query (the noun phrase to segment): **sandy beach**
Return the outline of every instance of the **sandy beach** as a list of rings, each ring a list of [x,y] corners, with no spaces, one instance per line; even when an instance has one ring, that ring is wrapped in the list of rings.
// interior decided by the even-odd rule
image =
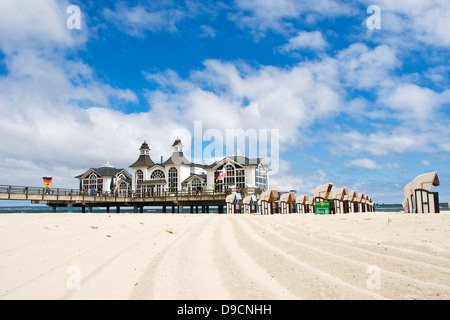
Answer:
[[[177,214],[0,214],[0,299],[450,299],[450,211],[438,214],[361,213],[329,216],[301,215],[296,214],[261,216],[257,215]]]

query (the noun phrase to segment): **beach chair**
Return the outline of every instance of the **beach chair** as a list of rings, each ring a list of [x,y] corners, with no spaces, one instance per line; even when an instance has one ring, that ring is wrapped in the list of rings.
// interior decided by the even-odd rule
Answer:
[[[430,192],[431,186],[439,186],[440,184],[437,174],[437,172],[432,172],[430,173],[422,174],[414,179],[411,183],[411,189],[413,196],[415,210],[414,213],[440,213],[439,203],[439,199],[438,192]]]
[[[331,200],[330,199],[331,190],[333,186],[333,184],[332,183],[328,183],[323,185],[322,185],[315,188],[313,193],[314,195],[314,202],[317,201]]]
[[[307,195],[303,195],[296,198],[296,203],[297,213],[305,213],[304,207]]]
[[[365,212],[372,212],[370,211],[369,200],[369,196],[367,195],[365,195],[364,204],[363,204],[365,208]]]
[[[357,198],[358,206],[358,212],[365,212],[365,195],[366,194],[363,193],[359,194]]]
[[[332,183],[328,183],[323,185],[322,185],[315,188],[313,192],[312,207],[312,212],[315,213],[315,203],[318,202],[324,201],[331,202],[330,198],[331,192],[333,185]],[[331,205],[331,203],[330,202],[330,207]]]
[[[269,190],[262,193],[258,202],[258,204],[259,210],[261,214],[272,214],[273,212],[274,203],[278,198],[278,194],[277,190]]]
[[[245,197],[242,202],[243,212],[245,214],[256,213],[257,199],[255,195],[252,195]]]
[[[229,214],[241,213],[241,205],[242,197],[240,193],[232,193],[226,197],[226,213]]]
[[[350,192],[348,197],[349,201],[349,213],[354,213],[359,212],[359,203],[358,201],[359,197],[359,193],[355,190]]]
[[[332,212],[335,214],[339,214],[348,213],[348,207],[346,211],[346,207],[345,209],[346,198],[349,194],[347,188],[343,187],[345,188],[339,188],[334,190],[331,194],[331,202],[332,200],[331,206]]]
[[[295,199],[296,201],[295,193],[291,192],[287,193],[285,193],[280,196],[280,213],[285,214],[291,213],[295,213]],[[292,205],[293,203],[294,205],[293,207]],[[294,206],[294,210],[293,209]]]
[[[344,212],[347,213],[354,213],[355,211],[355,206],[354,204],[358,195],[357,191],[354,190],[350,192],[349,191],[347,196],[345,196],[344,201]]]
[[[375,212],[375,207],[373,202],[371,198],[372,197],[368,197],[368,201],[367,199],[369,211],[367,212]]]

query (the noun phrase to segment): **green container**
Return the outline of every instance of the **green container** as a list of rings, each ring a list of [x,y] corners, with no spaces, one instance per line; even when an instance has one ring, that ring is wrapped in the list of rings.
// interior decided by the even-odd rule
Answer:
[[[314,208],[315,214],[325,215],[326,214],[331,214],[331,208],[330,201],[316,201],[315,204],[315,210]]]

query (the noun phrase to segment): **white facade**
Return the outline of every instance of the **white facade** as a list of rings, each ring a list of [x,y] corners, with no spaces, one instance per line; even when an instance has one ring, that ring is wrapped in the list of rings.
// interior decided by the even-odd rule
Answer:
[[[132,170],[132,191],[145,194],[165,191],[171,192],[180,191],[195,191],[199,184],[202,189],[221,191],[231,188],[248,188],[253,189],[260,187],[263,192],[269,188],[269,180],[268,173],[270,170],[263,159],[249,159],[238,153],[230,157],[226,157],[220,161],[208,166],[190,163],[183,155],[181,142],[178,138],[172,146],[173,148],[172,156],[167,160],[160,164],[155,164],[151,159],[149,153],[149,148],[145,141],[141,148],[141,153],[139,159],[131,166]],[[217,179],[224,169],[227,173],[222,179]]]

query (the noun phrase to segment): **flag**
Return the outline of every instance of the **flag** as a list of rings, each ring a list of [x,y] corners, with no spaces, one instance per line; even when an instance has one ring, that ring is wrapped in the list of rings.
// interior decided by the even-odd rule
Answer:
[[[52,182],[52,177],[43,177],[43,183],[45,186],[49,185],[47,186],[51,186]]]
[[[216,179],[216,181],[220,180],[224,177],[226,176],[226,170],[225,166],[224,166],[221,173],[219,175]]]

